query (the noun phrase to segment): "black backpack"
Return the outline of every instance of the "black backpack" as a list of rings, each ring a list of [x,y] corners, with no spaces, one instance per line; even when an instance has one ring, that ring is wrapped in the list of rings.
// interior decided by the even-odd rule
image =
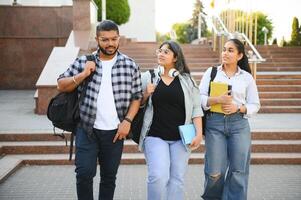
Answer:
[[[67,147],[67,139],[64,134],[64,130],[65,131],[71,132],[70,144],[69,159],[70,161],[72,158],[74,137],[76,128],[80,120],[79,107],[85,95],[88,84],[91,80],[93,76],[92,72],[91,75],[85,80],[81,91],[79,96],[77,88],[70,92],[62,92],[58,94],[50,100],[47,111],[47,118],[51,121],[53,125],[54,135],[63,138],[66,142]],[[94,56],[92,55],[87,56],[87,60],[94,61]],[[63,133],[56,133],[55,128],[63,129]]]
[[[143,124],[145,112],[148,104],[148,99],[145,103],[145,106],[140,108],[134,118],[132,122],[131,127],[130,136],[135,143],[139,144],[140,137],[141,133],[141,131]],[[149,71],[151,75],[151,83],[153,83],[153,80],[155,76],[154,70],[153,69],[149,70]]]

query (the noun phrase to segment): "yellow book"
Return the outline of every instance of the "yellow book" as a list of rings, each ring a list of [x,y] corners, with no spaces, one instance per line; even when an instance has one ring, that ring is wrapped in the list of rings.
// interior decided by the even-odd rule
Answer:
[[[210,85],[210,97],[216,97],[226,93],[228,90],[228,84],[219,82],[211,82]],[[221,104],[216,104],[212,105],[210,110],[211,112],[224,113],[222,109],[222,108]]]

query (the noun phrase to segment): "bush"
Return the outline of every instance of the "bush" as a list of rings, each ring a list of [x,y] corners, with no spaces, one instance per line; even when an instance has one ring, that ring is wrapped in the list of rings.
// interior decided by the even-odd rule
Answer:
[[[127,0],[108,0],[110,1],[106,1],[106,11],[107,19],[109,19],[113,21],[119,25],[123,24],[127,22],[128,22],[130,15],[130,8]],[[101,6],[102,0],[94,0],[94,1],[98,7],[98,21],[102,21],[102,4]]]
[[[193,34],[193,27],[188,23],[177,23],[173,25],[172,28],[175,32],[177,36],[177,41],[180,43],[190,43],[191,39],[191,37]]]
[[[161,44],[162,43],[165,41],[170,40],[171,39],[169,35],[170,34],[162,34],[158,32],[156,32],[156,41]]]
[[[292,28],[291,38],[290,45],[295,46],[300,46],[301,44],[301,36],[299,27],[299,23],[298,18],[294,17],[293,19]]]

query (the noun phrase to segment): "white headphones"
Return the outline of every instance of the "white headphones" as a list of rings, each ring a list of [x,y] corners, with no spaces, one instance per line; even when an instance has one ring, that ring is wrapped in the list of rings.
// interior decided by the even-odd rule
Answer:
[[[173,68],[169,70],[168,75],[169,77],[173,78],[179,75],[179,71],[178,71],[174,68]],[[164,75],[164,67],[163,66],[159,66],[159,72],[158,73],[160,77],[163,73]]]

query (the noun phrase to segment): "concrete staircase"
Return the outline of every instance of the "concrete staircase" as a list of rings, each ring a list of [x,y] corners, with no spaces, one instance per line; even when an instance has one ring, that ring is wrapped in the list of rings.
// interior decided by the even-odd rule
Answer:
[[[272,46],[257,46],[258,50],[267,61],[263,63],[258,64],[257,69],[257,83],[261,100],[262,106],[260,113],[301,113],[301,56],[301,47],[287,47],[283,48]],[[217,52],[213,52],[209,46],[184,44],[181,45],[186,58],[186,61],[194,77],[199,84],[203,73],[208,67],[219,64],[219,56]],[[141,71],[145,71],[156,66],[156,59],[155,50],[158,48],[159,44],[152,42],[134,42],[122,37],[120,47],[120,51],[135,59],[141,70]],[[47,83],[39,87],[40,92],[36,94],[35,98],[37,103],[36,110],[37,114],[45,114],[49,100],[56,92],[56,83],[52,81],[53,86]],[[96,50],[96,41],[89,41],[88,50],[80,50],[78,55],[88,54]],[[50,76],[44,76],[45,79]]]
[[[0,136],[0,155],[3,155],[0,159],[0,183],[21,166],[25,164],[36,165],[66,165],[73,164],[75,160],[69,161],[69,146],[66,146],[65,142],[59,138],[52,135],[52,133],[2,133]],[[251,163],[254,164],[301,164],[301,130],[297,131],[278,132],[274,131],[256,131],[252,133],[252,146]],[[121,162],[123,164],[145,164],[144,155],[137,150],[137,145],[130,140],[126,139]],[[189,162],[191,164],[199,164],[204,163],[204,143],[202,143],[201,147],[192,153]],[[67,134],[67,138],[69,138],[70,134]]]
[[[260,113],[301,113],[301,48],[299,47],[282,48],[274,46],[258,46],[258,48],[263,57],[267,59],[267,61],[258,65],[257,83],[262,106]],[[180,46],[182,46],[187,63],[191,70],[194,77],[198,83],[201,79],[203,72],[209,67],[219,63],[219,58],[217,53],[213,51],[207,46],[185,44]],[[158,44],[154,43],[129,43],[125,46],[121,46],[121,51],[134,58],[141,68],[142,72],[156,66],[156,62],[155,49],[158,48]]]
[[[11,156],[22,159],[25,164],[69,164],[68,158],[69,148],[69,135],[67,132],[68,146],[66,146],[65,141],[58,137],[54,136],[50,133],[29,133],[15,134],[11,133],[9,134],[0,134],[0,151],[2,155]],[[252,163],[257,164],[301,164],[301,131],[290,132],[264,131],[256,131],[252,133],[252,153],[253,151]],[[137,145],[130,140],[125,140],[124,155],[122,162],[124,164],[131,164],[144,163],[144,157],[137,149]],[[192,158],[190,159],[190,163],[203,163],[204,144],[202,144],[200,148],[192,153]],[[269,160],[268,158],[273,158],[273,160]],[[287,156],[289,154],[292,156]]]
[[[301,47],[280,47],[276,46],[272,45],[274,46],[256,46],[257,49],[260,53],[266,60],[266,62],[259,64],[258,69],[260,71],[285,71],[300,72],[301,70]]]

